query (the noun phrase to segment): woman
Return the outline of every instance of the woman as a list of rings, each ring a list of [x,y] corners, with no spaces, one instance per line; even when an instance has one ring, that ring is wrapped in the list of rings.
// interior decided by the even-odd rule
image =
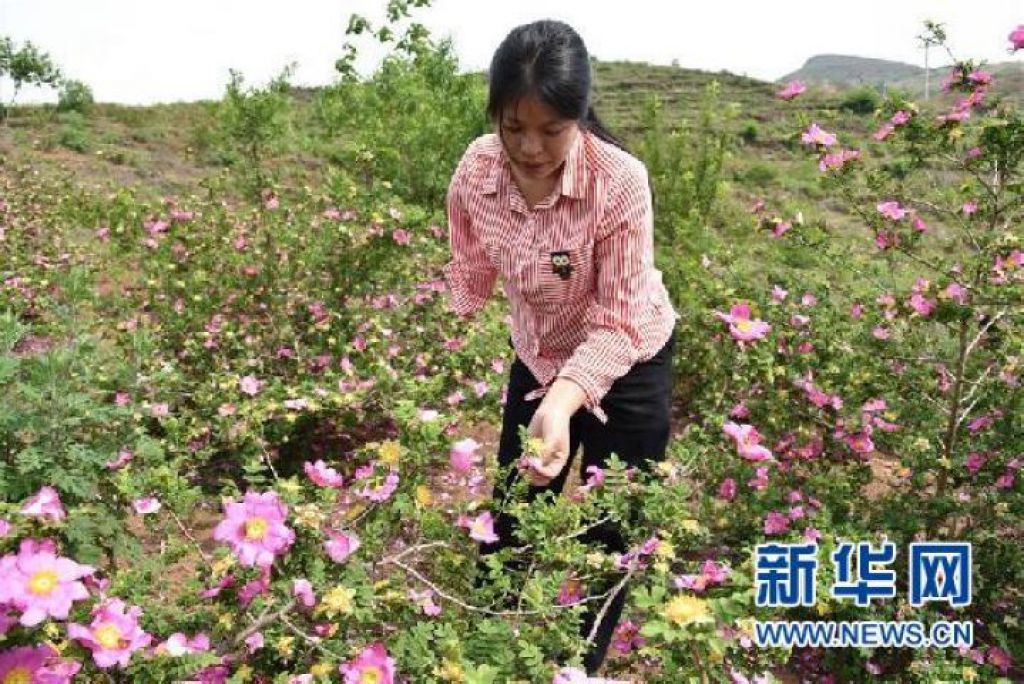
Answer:
[[[604,467],[612,452],[629,465],[644,469],[664,456],[669,435],[669,414],[676,315],[653,259],[652,199],[645,167],[600,123],[592,108],[590,58],[582,40],[570,26],[557,21],[540,21],[515,28],[498,47],[490,66],[488,113],[497,130],[472,142],[452,175],[447,203],[452,259],[445,267],[453,311],[469,321],[486,302],[500,273],[513,318],[510,343],[516,353],[509,380],[498,458],[502,468],[519,461],[523,453],[518,427],[527,424],[529,435],[543,441],[541,457],[530,465],[529,501],[546,491],[561,492],[572,457],[582,443],[581,471],[585,480],[588,466]],[[601,665],[625,599],[620,591],[606,613],[583,664],[592,675]],[[580,539],[610,553],[628,550],[617,526],[605,523]],[[497,542],[481,544],[481,555],[515,544],[512,517],[502,513],[496,519]],[[602,602],[591,602],[581,633],[588,636]],[[513,468],[507,481],[495,485],[494,500],[499,504],[518,473]]]

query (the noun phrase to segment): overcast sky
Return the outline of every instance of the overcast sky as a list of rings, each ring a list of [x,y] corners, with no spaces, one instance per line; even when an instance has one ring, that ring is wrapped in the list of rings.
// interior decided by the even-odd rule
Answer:
[[[826,52],[898,60],[923,66],[923,53],[915,38],[927,17],[945,23],[955,54],[997,61],[1009,61],[1007,34],[1024,20],[1024,0],[713,0],[697,3],[644,0],[434,0],[433,6],[416,15],[438,37],[450,35],[465,69],[485,69],[497,45],[513,26],[545,17],[565,20],[581,33],[592,55],[605,60],[617,59],[669,64],[675,58],[681,66],[714,71],[724,70],[772,81],[800,67],[808,57]],[[29,39],[51,54],[68,76],[88,82],[98,100],[135,104],[220,98],[231,67],[243,71],[248,82],[265,82],[291,61],[298,62],[295,84],[320,85],[334,80],[333,63],[340,56],[348,17],[354,10],[380,20],[386,2],[382,0],[0,0],[0,33],[20,42]],[[17,101],[54,101],[55,94],[25,89]],[[358,65],[365,74],[379,61],[380,53],[366,52]],[[8,81],[0,85],[0,96],[8,100],[12,89]]]

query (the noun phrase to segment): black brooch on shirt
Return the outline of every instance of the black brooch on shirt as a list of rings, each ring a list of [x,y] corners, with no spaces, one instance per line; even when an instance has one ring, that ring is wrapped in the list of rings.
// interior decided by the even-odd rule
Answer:
[[[568,251],[557,251],[550,254],[551,257],[552,271],[564,280],[569,280],[573,269],[570,260]]]

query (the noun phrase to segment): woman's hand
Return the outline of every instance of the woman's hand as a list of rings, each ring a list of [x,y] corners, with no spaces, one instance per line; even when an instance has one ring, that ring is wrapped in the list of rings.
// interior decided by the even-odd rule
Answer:
[[[543,401],[535,413],[528,428],[529,437],[541,440],[543,444],[539,457],[531,458],[528,474],[530,483],[534,486],[546,486],[560,473],[569,458],[570,442],[570,433],[569,429],[570,415],[557,406],[553,405],[545,406]]]

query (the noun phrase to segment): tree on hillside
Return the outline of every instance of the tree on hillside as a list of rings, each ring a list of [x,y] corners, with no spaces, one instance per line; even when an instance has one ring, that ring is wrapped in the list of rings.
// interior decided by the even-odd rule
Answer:
[[[8,106],[0,105],[3,110],[3,118],[6,122],[8,107],[13,105],[19,91],[24,84],[57,87],[61,78],[61,73],[47,53],[41,51],[29,41],[25,42],[20,49],[15,49],[15,45],[10,37],[4,36],[0,38],[0,78],[9,77],[14,84],[14,91]]]

